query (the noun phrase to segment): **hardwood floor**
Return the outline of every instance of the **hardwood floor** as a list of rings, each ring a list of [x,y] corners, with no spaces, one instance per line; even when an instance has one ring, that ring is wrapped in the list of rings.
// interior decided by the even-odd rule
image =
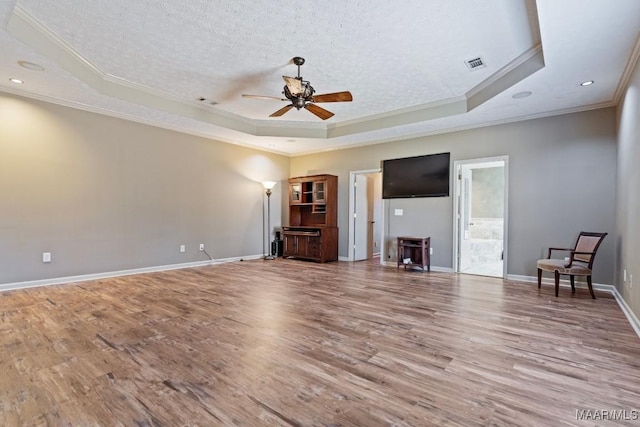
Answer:
[[[507,282],[497,279],[432,272],[423,273],[385,268],[367,262],[322,264],[280,259],[244,262],[1,293],[0,424],[6,426],[40,425],[237,426],[281,425],[286,426],[436,426],[512,425],[535,426],[640,424],[639,420],[576,420],[577,410],[626,410],[627,419],[640,409],[640,341],[610,294],[597,293],[598,299],[593,301],[585,288],[573,295],[565,288],[556,299],[553,287]]]

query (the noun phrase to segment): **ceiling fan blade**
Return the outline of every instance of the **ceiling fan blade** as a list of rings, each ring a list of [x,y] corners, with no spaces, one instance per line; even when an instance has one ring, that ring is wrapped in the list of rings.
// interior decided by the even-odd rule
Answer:
[[[283,115],[291,109],[294,107],[292,106],[294,105],[290,104],[286,106],[271,114],[269,117],[279,117]]]
[[[287,101],[287,99],[278,97],[270,96],[253,95],[247,94],[242,94],[242,97],[245,98],[263,99],[270,100],[276,100]]]
[[[341,92],[331,93],[326,94],[314,95],[312,98],[314,102],[349,102],[353,100],[352,94],[348,91]]]
[[[302,92],[302,81],[299,79],[293,77],[283,76],[283,78],[290,92],[294,95],[300,95]]]
[[[323,120],[325,120],[333,116],[335,114],[323,108],[311,103],[306,103],[304,107],[306,109],[315,115]]]

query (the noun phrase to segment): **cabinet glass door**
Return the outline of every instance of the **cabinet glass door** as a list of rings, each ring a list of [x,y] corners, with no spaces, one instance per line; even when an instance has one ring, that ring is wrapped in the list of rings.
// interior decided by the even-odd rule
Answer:
[[[325,197],[326,199],[325,193],[326,183],[323,181],[319,182],[315,182],[314,185],[314,202],[325,202]]]
[[[300,203],[301,199],[301,185],[302,184],[298,183],[296,184],[292,184],[291,187],[291,202],[294,203]]]

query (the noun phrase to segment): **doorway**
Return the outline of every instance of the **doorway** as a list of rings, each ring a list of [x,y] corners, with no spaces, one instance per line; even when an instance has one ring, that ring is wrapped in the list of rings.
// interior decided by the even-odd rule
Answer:
[[[455,174],[454,199],[454,270],[459,273],[498,277],[506,277],[507,269],[507,223],[508,193],[507,189],[508,167],[508,156],[492,158],[456,161],[454,167]]]
[[[349,244],[348,261],[360,261],[380,257],[382,238],[382,226],[383,222],[382,215],[382,174],[380,169],[371,170],[355,171],[350,172],[349,211]]]

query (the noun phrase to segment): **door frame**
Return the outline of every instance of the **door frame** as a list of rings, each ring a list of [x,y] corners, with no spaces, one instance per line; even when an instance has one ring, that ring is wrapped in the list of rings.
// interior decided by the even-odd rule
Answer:
[[[507,279],[508,253],[508,218],[509,184],[508,180],[509,174],[509,155],[495,157],[460,160],[454,162],[453,175],[453,179],[454,183],[453,188],[453,252],[452,256],[453,264],[453,271],[460,274],[459,267],[459,213],[458,215],[459,208],[460,188],[458,176],[462,165],[488,163],[502,161],[504,162],[504,208],[503,215],[504,219],[503,224],[503,273],[502,278]]]
[[[358,170],[349,172],[349,203],[348,226],[348,248],[347,261],[354,261],[354,255],[355,233],[353,221],[355,210],[355,183],[356,175],[364,175],[372,173],[382,173],[381,167],[376,169]],[[384,241],[384,226],[381,229],[381,246]],[[382,247],[379,249],[381,250],[380,263],[383,264]],[[382,223],[385,218],[381,218]],[[380,227],[380,224],[375,225]]]
[[[458,245],[456,267],[458,272],[464,271],[468,267],[468,263],[463,265],[463,261],[471,261],[464,257],[466,250],[469,250],[472,243],[470,229],[466,227],[471,224],[470,219],[473,206],[472,205],[472,190],[473,186],[472,175],[473,168],[465,168],[465,165],[459,165],[456,169],[458,176],[456,183],[457,188],[461,191],[456,199],[459,205],[456,211],[459,212],[458,219],[458,227],[463,226],[459,231],[462,235],[458,235],[456,241]],[[467,236],[467,230],[469,230],[469,236]]]

